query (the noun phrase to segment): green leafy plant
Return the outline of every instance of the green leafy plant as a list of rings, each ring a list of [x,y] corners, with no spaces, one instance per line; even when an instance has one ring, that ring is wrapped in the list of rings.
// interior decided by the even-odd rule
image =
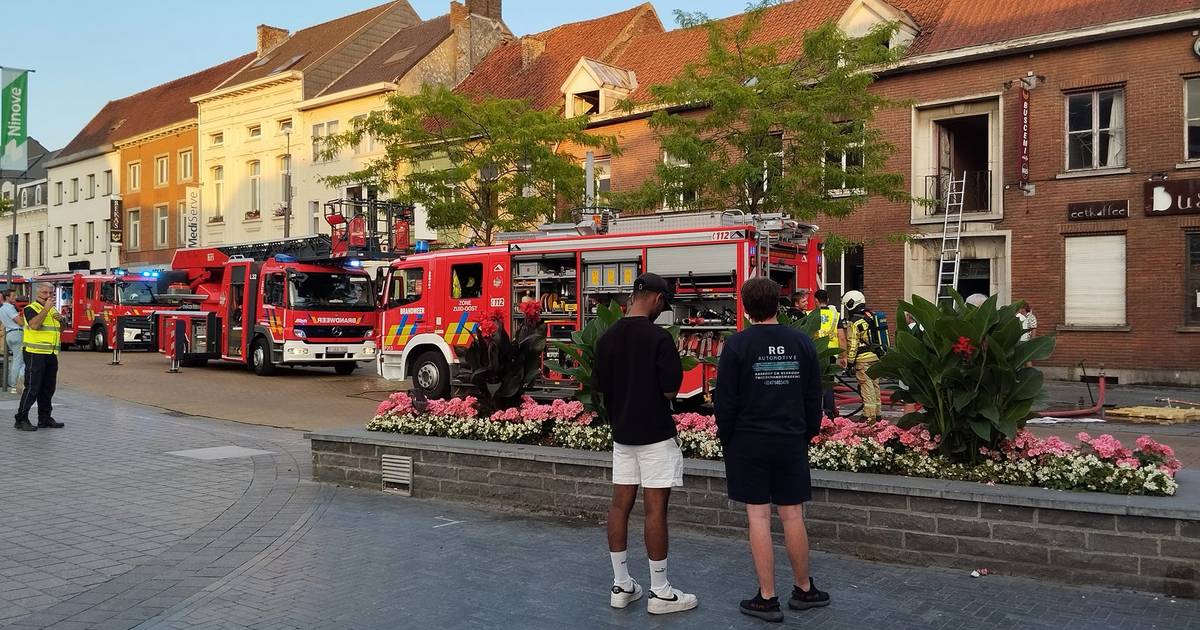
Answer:
[[[534,307],[526,310],[524,319],[511,338],[503,326],[503,312],[498,310],[487,314],[473,333],[471,343],[458,350],[460,366],[457,376],[459,383],[477,390],[481,410],[487,414],[519,405],[526,390],[540,373],[542,356],[546,345],[545,333],[538,310]]]
[[[592,377],[595,360],[597,343],[606,330],[624,316],[621,307],[615,300],[606,305],[598,305],[596,315],[581,330],[573,332],[570,342],[551,340],[549,343],[560,351],[566,360],[562,362],[547,361],[546,367],[571,377],[580,387],[576,397],[588,411],[595,413],[600,422],[607,423],[609,419],[601,396],[592,388]],[[694,369],[700,362],[695,358],[684,356],[680,360],[684,372]],[[678,342],[679,330],[677,326],[666,328],[671,334],[674,341]]]
[[[926,424],[932,434],[941,436],[940,448],[943,453],[962,463],[980,461],[980,447],[995,448],[1003,438],[1014,438],[1028,416],[1034,403],[1043,395],[1043,376],[1039,370],[1026,366],[1028,362],[1047,358],[1053,351],[1055,339],[1051,334],[1022,342],[1023,329],[1016,316],[1020,303],[999,307],[995,295],[978,307],[968,306],[956,292],[953,304],[936,305],[915,295],[911,303],[900,302],[900,318],[906,312],[912,315],[916,328],[898,330],[894,346],[869,373],[872,377],[898,378],[907,387],[893,392],[892,400],[919,403],[923,410],[902,417],[900,425]]]

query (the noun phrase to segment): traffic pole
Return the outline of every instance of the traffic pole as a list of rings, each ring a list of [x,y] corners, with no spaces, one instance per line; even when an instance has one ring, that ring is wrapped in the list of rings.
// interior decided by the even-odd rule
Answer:
[[[171,360],[171,366],[167,373],[180,373],[180,358],[185,349],[185,339],[186,323],[184,319],[179,318],[174,321],[174,337],[172,345],[173,349]]]
[[[119,316],[116,319],[115,333],[113,337],[113,358],[109,365],[117,366],[122,365],[120,361],[124,338],[124,325],[123,318]]]

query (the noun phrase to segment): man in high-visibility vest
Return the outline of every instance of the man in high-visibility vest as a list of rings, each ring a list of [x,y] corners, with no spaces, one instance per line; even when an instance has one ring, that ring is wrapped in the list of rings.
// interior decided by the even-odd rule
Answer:
[[[55,391],[61,340],[60,335],[63,318],[57,310],[53,286],[40,282],[36,287],[34,300],[24,309],[24,319],[23,342],[25,366],[25,389],[15,419],[15,429],[34,432],[39,428],[61,428],[65,425],[52,419],[52,398]],[[38,421],[36,426],[31,425],[28,414],[35,401],[38,406]]]
[[[843,369],[847,366],[846,357],[847,342],[846,337],[845,324],[838,309],[828,303],[828,294],[826,290],[820,289],[814,293],[817,309],[820,314],[821,322],[818,335],[824,338],[829,338],[829,346],[837,350],[837,355],[830,359]],[[825,386],[823,392],[823,408],[826,416],[831,419],[839,415],[832,386]]]

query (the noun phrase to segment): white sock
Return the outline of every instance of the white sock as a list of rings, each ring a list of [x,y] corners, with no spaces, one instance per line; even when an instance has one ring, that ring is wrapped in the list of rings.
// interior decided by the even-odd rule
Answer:
[[[620,586],[626,588],[630,586],[632,579],[628,571],[627,562],[627,551],[622,551],[618,552],[610,552],[610,557],[614,575],[614,585]]]
[[[659,561],[649,560],[650,571],[651,575],[651,588],[656,594],[661,594],[669,589],[670,585],[667,576],[667,561],[665,558]]]

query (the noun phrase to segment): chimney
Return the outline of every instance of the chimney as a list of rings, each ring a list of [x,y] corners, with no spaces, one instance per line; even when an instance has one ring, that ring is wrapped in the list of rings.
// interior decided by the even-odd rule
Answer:
[[[501,0],[466,0],[466,8],[468,13],[487,18],[497,22],[501,21]]]
[[[262,24],[257,26],[257,56],[261,58],[265,53],[284,41],[289,37],[289,30]]]
[[[544,52],[546,44],[545,40],[532,36],[524,36],[520,38],[521,46],[522,69],[526,69]]]
[[[467,22],[469,15],[468,9],[461,3],[457,1],[452,1],[450,4],[449,18],[452,29],[459,27]]]

